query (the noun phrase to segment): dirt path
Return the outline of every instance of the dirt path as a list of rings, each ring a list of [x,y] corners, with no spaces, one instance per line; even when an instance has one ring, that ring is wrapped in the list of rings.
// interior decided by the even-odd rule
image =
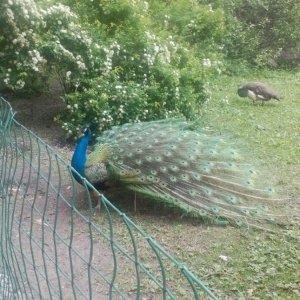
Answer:
[[[56,87],[51,89],[50,91],[42,95],[30,98],[25,98],[20,96],[16,97],[9,94],[3,94],[4,99],[8,101],[16,112],[15,119],[23,125],[34,132],[52,146],[65,146],[66,144],[63,137],[63,131],[59,125],[54,122],[54,117],[66,109],[66,105],[60,97],[61,93],[60,89]]]
[[[38,177],[42,174],[47,174],[49,161],[40,154],[40,160],[46,162],[41,167],[40,174],[30,173],[24,169],[32,167],[25,165],[20,165],[14,177],[17,182],[21,182],[26,188],[26,200],[16,186],[10,184],[11,196],[15,198],[17,204],[13,213],[15,223],[12,227],[12,241],[20,251],[18,260],[21,264],[21,269],[25,268],[27,276],[30,280],[32,286],[38,287],[39,296],[46,300],[51,294],[54,299],[73,299],[73,291],[77,290],[78,299],[89,299],[89,289],[88,271],[92,277],[92,294],[94,299],[102,300],[107,299],[108,285],[97,277],[97,270],[101,269],[101,272],[109,278],[113,267],[113,261],[110,247],[103,241],[102,246],[98,247],[101,237],[95,243],[96,250],[93,254],[92,261],[96,268],[90,271],[87,263],[90,259],[91,241],[88,223],[76,215],[64,201],[58,200],[57,195],[47,191],[47,182]],[[53,90],[41,96],[30,99],[8,95],[2,95],[11,105],[16,114],[15,119],[42,139],[58,152],[60,156],[67,160],[72,156],[73,146],[64,141],[62,128],[52,120],[56,115],[64,110],[66,106],[60,98],[58,90]],[[62,194],[72,200],[71,190],[68,181],[62,187]],[[53,295],[52,289],[58,291],[61,287],[63,295]],[[22,144],[25,156],[27,151],[35,151]],[[41,213],[45,213],[46,224],[42,224]],[[32,264],[41,272],[42,276],[37,276]],[[55,175],[51,180],[55,186]],[[22,251],[28,259],[24,260]],[[37,297],[36,293],[28,297]],[[72,215],[73,221],[71,226],[70,219]],[[33,201],[35,209],[31,210]],[[74,280],[73,287],[70,280]],[[49,289],[49,282],[53,286]],[[70,276],[75,273],[75,278]],[[23,284],[27,285],[26,279]],[[46,275],[47,279],[42,277]]]

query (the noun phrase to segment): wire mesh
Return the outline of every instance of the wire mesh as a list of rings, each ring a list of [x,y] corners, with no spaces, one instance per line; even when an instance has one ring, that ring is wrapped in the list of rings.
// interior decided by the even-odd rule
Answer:
[[[218,299],[215,295],[194,275],[129,218],[101,194],[102,205],[101,212],[95,219],[91,196],[88,190],[89,183],[85,182],[84,196],[88,202],[88,209],[82,210],[77,206],[79,196],[77,185],[72,176],[70,165],[41,139],[14,119],[14,113],[9,103],[0,97],[0,204],[1,210],[0,233],[0,299],[152,299]]]

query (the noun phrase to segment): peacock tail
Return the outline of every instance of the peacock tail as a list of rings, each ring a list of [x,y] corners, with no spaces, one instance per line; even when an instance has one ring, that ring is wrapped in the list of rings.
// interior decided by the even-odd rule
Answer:
[[[128,124],[114,127],[99,137],[92,151],[88,156],[85,166],[85,175],[91,183],[102,182],[100,183],[112,182],[117,183],[126,188],[153,199],[167,203],[193,215],[203,217],[216,222],[226,222],[239,225],[247,224],[255,226],[263,221],[274,221],[274,215],[270,208],[278,201],[274,198],[274,190],[268,187],[262,188],[257,185],[259,174],[247,164],[243,162],[242,157],[230,146],[230,142],[221,137],[208,134],[205,129],[191,130],[192,123],[180,120],[162,120],[142,123]]]

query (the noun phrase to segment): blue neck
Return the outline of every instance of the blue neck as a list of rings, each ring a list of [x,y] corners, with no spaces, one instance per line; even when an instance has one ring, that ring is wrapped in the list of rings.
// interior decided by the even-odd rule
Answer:
[[[79,139],[72,158],[71,162],[71,166],[83,177],[85,176],[85,166],[87,158],[86,153],[89,142],[90,141],[91,133],[90,129],[87,129],[84,136]],[[74,174],[73,174],[75,178],[78,182],[81,182],[80,178]]]

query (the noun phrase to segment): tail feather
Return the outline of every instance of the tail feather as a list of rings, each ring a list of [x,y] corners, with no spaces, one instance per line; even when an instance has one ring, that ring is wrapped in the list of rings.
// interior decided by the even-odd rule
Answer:
[[[271,220],[274,215],[265,203],[271,207],[278,202],[274,196],[274,190],[268,187],[258,186],[259,174],[247,164],[242,162],[242,158],[236,150],[232,149],[230,144],[224,138],[207,135],[204,130],[199,131],[189,130],[190,122],[164,120],[137,124],[127,124],[120,127],[116,127],[106,133],[100,138],[93,152],[89,155],[87,165],[92,165],[98,163],[105,163],[109,175],[129,189],[157,200],[171,204],[189,213],[214,220],[224,220],[237,225],[248,224],[255,226],[256,221]]]

